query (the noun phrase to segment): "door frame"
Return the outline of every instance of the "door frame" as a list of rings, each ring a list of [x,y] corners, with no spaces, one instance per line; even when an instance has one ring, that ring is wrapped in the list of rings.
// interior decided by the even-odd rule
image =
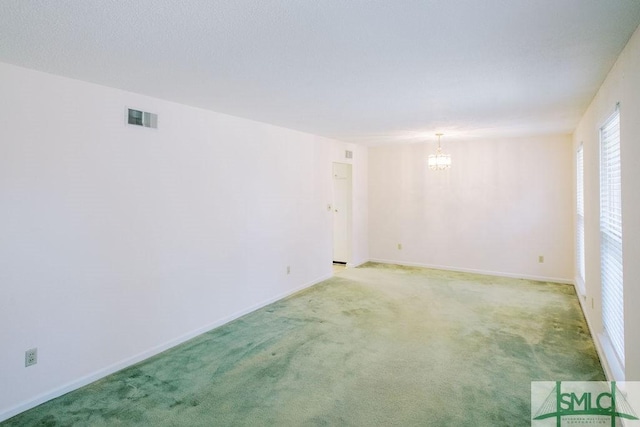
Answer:
[[[331,171],[332,181],[332,225],[331,230],[332,252],[332,262],[344,262],[347,266],[352,267],[353,237],[353,163],[333,161]],[[336,212],[336,173],[335,169],[336,165],[343,165],[347,167],[346,191],[347,207],[338,207],[346,210],[346,236],[344,236],[346,240],[346,260],[336,260]]]

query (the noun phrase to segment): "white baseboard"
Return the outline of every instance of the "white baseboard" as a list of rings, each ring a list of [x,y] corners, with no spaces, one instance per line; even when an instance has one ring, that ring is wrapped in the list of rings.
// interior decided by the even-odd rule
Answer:
[[[586,290],[584,282],[582,278],[578,276],[576,276],[574,280],[575,288],[576,288],[576,292],[579,296],[583,296],[586,295]]]
[[[369,261],[364,261],[356,264],[357,263],[351,263],[349,261],[346,265],[346,267],[351,268],[356,268],[361,266],[367,262]]]
[[[111,365],[59,387],[16,405],[0,413],[0,422],[4,421],[27,410],[31,409],[41,404],[75,390],[142,361],[187,341],[197,336],[212,330],[256,310],[287,297],[332,277],[333,274],[329,274],[268,299],[206,325],[181,336]]]
[[[394,260],[378,259],[370,259],[369,262],[374,262],[388,264],[393,264],[407,266],[419,267],[450,271],[462,272],[494,276],[515,278],[546,282],[569,284],[574,284],[573,279],[550,277],[529,275],[525,274],[511,273],[475,269],[454,267],[421,263],[407,262]]]
[[[619,361],[611,342],[608,336],[601,330],[595,330],[591,321],[587,304],[587,299],[585,283],[578,275],[575,280],[575,284],[576,292],[579,298],[581,308],[586,321],[598,355],[606,377],[608,381],[625,381],[625,374],[624,369]]]
[[[609,381],[617,381],[621,382],[625,381],[625,373],[623,367],[618,360],[612,344],[608,336],[604,333],[603,332],[594,336],[598,338],[593,340],[598,344],[596,345],[606,376]]]
[[[616,380],[615,376],[609,365],[608,359],[602,345],[600,338],[600,334],[595,330],[588,314],[586,303],[586,295],[580,293],[580,288],[576,282],[576,291],[582,312],[587,324],[591,336],[593,341],[607,380],[609,381]]]

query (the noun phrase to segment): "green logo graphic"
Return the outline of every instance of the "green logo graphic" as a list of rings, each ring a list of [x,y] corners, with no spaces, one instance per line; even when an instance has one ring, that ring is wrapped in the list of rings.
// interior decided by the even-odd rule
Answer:
[[[627,400],[614,381],[608,382],[585,382],[580,384],[587,384],[592,387],[586,387],[581,391],[573,391],[563,392],[561,387],[562,381],[556,381],[553,388],[538,410],[533,416],[533,420],[541,420],[555,418],[557,427],[561,426],[562,417],[582,417],[584,424],[591,424],[593,419],[587,420],[591,417],[598,417],[605,424],[603,417],[609,418],[611,427],[616,427],[616,419],[639,420],[635,412]],[[571,424],[576,425],[575,419]]]

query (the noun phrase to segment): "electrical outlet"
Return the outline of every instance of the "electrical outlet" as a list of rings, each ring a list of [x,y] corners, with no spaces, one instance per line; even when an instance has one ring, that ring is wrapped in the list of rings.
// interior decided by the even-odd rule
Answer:
[[[400,250],[402,250],[402,244],[400,243],[397,244],[397,249]]]
[[[37,364],[37,348],[33,348],[26,351],[25,352],[25,367],[26,367]]]
[[[540,263],[544,263],[544,257],[543,255],[539,255],[538,258],[538,262]]]
[[[289,275],[291,270],[290,271],[290,266],[287,266],[286,271],[287,275]]]

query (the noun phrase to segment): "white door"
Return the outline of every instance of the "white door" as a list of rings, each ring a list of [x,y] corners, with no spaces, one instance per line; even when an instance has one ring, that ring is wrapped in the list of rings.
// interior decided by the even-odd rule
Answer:
[[[334,262],[346,263],[350,261],[351,239],[351,200],[352,178],[352,168],[351,164],[337,163],[333,163],[333,257]]]

